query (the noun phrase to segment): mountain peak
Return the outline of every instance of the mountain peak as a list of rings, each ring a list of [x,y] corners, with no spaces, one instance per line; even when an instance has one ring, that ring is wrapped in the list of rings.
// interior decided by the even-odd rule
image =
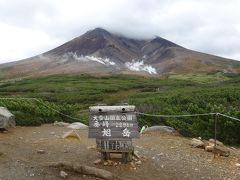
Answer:
[[[110,33],[106,30],[102,28],[98,27],[99,28],[96,28],[87,32],[86,34],[102,35],[110,35]]]
[[[64,44],[38,56],[26,60],[0,66],[0,72],[6,72],[4,77],[18,77],[20,72],[24,72],[24,75],[43,75],[69,73],[67,74],[78,73],[101,74],[121,73],[158,75],[171,73],[216,72],[215,71],[240,73],[239,62],[234,61],[210,55],[189,50],[163,38],[157,36],[151,40],[147,39],[135,39],[109,32],[102,28],[95,28],[76,38]]]
[[[153,43],[157,43],[161,45],[163,47],[182,47],[180,46],[179,45],[172,42],[161,37],[157,36],[154,36],[156,37],[152,40],[150,41]]]

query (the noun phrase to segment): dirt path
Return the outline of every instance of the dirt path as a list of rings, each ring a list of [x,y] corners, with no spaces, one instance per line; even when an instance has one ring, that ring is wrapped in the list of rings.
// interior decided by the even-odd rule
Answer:
[[[81,137],[80,141],[72,139],[62,139],[62,135],[69,130],[65,127],[61,127],[50,125],[45,125],[38,127],[18,127],[6,133],[0,133],[0,180],[19,180],[38,179],[36,180],[64,179],[59,175],[60,169],[49,168],[46,164],[53,162],[57,162],[61,161],[72,162],[101,168],[110,171],[115,175],[123,179],[143,180],[148,179],[212,179],[220,180],[221,179],[240,179],[240,168],[234,164],[240,163],[240,150],[231,150],[231,157],[218,157],[213,160],[213,154],[205,152],[201,149],[191,148],[189,144],[189,139],[178,136],[159,134],[148,134],[144,135],[139,139],[134,141],[136,151],[141,155],[146,157],[146,161],[142,161],[142,164],[138,166],[136,170],[132,169],[130,164],[120,164],[115,167],[111,166],[104,166],[103,164],[95,165],[93,163],[96,159],[100,158],[100,154],[93,148],[96,140],[87,138],[87,130],[79,130],[78,132]],[[69,172],[66,179],[70,180],[81,179],[97,179],[97,178]],[[114,159],[114,161],[122,161],[119,159]],[[39,150],[43,150],[42,154]]]

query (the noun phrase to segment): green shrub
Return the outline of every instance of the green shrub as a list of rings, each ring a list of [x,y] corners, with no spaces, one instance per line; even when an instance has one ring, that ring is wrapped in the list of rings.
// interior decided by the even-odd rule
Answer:
[[[15,114],[18,125],[39,125],[43,123],[51,123],[56,120],[69,122],[80,121],[88,125],[89,115],[87,111],[89,106],[100,104],[107,104],[112,105],[124,102],[131,104],[136,105],[138,111],[153,114],[173,115],[218,112],[238,118],[240,118],[240,76],[236,75],[223,78],[224,74],[218,73],[213,74],[195,75],[194,74],[186,75],[180,75],[164,78],[153,78],[137,76],[119,75],[96,77],[88,75],[66,75],[42,77],[38,78],[27,79],[13,83],[5,83],[0,85],[0,97],[23,97],[38,98],[38,101],[32,100],[23,100],[19,99],[13,100],[6,100],[0,99],[0,106],[5,106]],[[175,118],[167,118],[151,117],[139,115],[138,118],[140,128],[144,125],[152,126],[153,125],[166,125],[171,126],[178,130],[182,135],[190,137],[196,137],[200,136],[207,139],[214,137],[214,117],[210,116]],[[224,117],[220,117],[218,124],[218,139],[229,144],[236,144],[240,145],[240,122],[233,121]],[[69,116],[76,118],[78,120],[67,117]],[[61,115],[66,114],[67,116]]]

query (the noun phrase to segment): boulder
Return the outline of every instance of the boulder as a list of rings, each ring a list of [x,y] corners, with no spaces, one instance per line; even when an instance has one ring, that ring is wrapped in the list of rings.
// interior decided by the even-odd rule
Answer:
[[[37,153],[40,154],[44,154],[47,153],[43,150],[37,150]]]
[[[213,150],[214,153],[218,155],[228,157],[230,155],[230,151],[227,147],[221,146],[217,146],[216,149]]]
[[[174,133],[175,131],[175,129],[171,127],[167,126],[151,126],[153,127],[148,127],[145,129],[144,129],[143,133],[152,132],[168,133]]]
[[[205,147],[205,151],[210,152],[212,152],[214,150],[214,146],[210,145],[206,146]]]
[[[132,168],[136,168],[135,163],[132,161],[131,160],[130,165]]]
[[[110,160],[108,160],[103,163],[105,167],[106,166],[113,166],[115,162]]]
[[[73,123],[67,126],[69,128],[77,130],[80,129],[87,129],[88,127],[88,126],[84,124],[79,122],[74,122],[76,123]]]
[[[100,178],[108,180],[113,180],[114,178],[112,173],[103,169],[99,169],[94,167],[86,166],[82,166],[82,173],[88,175],[93,175]]]
[[[117,162],[113,162],[115,163],[112,165],[116,167],[118,164]]]
[[[100,159],[98,159],[94,161],[94,164],[97,165],[101,163],[103,161]]]
[[[67,132],[61,137],[65,139],[66,138],[70,138],[74,139],[81,140],[81,139],[78,133],[74,130],[71,130]]]
[[[68,123],[55,121],[53,125],[56,126],[69,126],[71,124]]]
[[[222,146],[223,144],[223,143],[217,140],[216,139],[216,144]],[[215,140],[213,139],[209,139],[209,142],[214,144],[215,142]]]
[[[59,162],[55,163],[45,164],[49,166],[49,167],[60,168],[69,171],[74,171],[72,172],[80,173],[86,175],[92,175],[97,177],[100,178],[107,180],[113,180],[114,178],[113,174],[110,172],[106,170],[93,167],[78,164],[74,164],[66,162]]]
[[[9,128],[14,127],[16,126],[15,117],[8,109],[4,107],[0,107],[0,129],[4,130],[5,129]]]
[[[210,145],[205,147],[205,151],[210,152],[212,152],[218,155],[228,157],[230,155],[230,151],[227,147],[221,146],[216,146],[216,150],[214,146],[215,145]]]
[[[238,167],[240,167],[240,163],[238,163],[234,164]]]
[[[64,178],[65,178],[69,175],[64,171],[60,171],[60,176]]]
[[[134,163],[139,166],[140,165],[142,164],[142,161],[139,160]]]
[[[92,145],[94,146],[88,146],[87,149],[92,150],[96,150],[96,145]]]
[[[191,146],[195,148],[205,148],[205,145],[203,141],[199,139],[193,138],[191,141]]]

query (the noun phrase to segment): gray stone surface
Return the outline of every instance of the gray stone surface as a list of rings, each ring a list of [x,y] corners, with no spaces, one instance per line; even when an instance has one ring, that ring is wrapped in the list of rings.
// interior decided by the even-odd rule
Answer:
[[[150,127],[147,127],[144,131],[144,133],[149,132],[157,132],[170,133],[174,133],[175,131],[175,129],[171,127],[167,126],[154,126]]]
[[[15,117],[8,109],[4,107],[0,107],[0,128],[4,128],[4,129],[12,127],[15,127],[16,123],[15,122]]]

